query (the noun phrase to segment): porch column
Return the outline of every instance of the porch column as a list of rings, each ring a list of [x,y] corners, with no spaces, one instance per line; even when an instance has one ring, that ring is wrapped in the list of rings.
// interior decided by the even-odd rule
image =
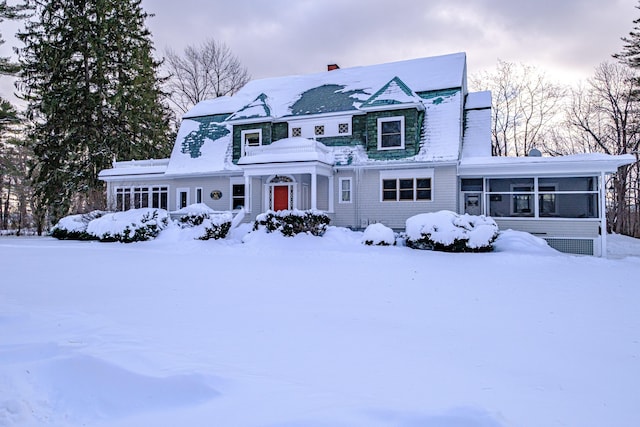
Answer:
[[[335,176],[332,175],[328,176],[328,209],[330,213],[334,213],[334,177]]]
[[[245,174],[244,179],[245,183],[244,200],[244,207],[246,212],[251,212],[250,199],[250,187],[251,177]]]
[[[315,171],[311,173],[311,209],[313,210],[317,210],[317,175]]]
[[[607,230],[606,207],[606,186],[605,173],[601,172],[600,180],[599,197],[600,214],[601,224],[600,226],[601,230],[600,236],[601,248],[600,257],[607,257]]]

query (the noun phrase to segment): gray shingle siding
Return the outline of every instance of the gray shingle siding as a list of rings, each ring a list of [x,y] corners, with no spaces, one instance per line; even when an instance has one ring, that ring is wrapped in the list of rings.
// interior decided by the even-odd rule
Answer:
[[[381,201],[381,183],[380,170],[374,169],[361,169],[359,174],[354,170],[342,170],[335,176],[334,191],[336,199],[335,210],[335,225],[349,227],[357,229],[365,228],[368,224],[379,222],[398,230],[403,230],[407,218],[420,213],[433,212],[445,209],[447,210],[456,211],[457,199],[456,166],[439,166],[433,168],[415,169],[415,177],[422,177],[424,169],[433,169],[432,192],[432,200],[415,202],[401,201],[394,202],[386,201]],[[349,204],[343,204],[336,202],[339,198],[339,177],[353,177],[353,202]]]

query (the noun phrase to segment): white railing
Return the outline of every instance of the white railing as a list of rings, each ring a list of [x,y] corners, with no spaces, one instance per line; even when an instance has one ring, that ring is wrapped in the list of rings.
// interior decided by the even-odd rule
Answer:
[[[328,156],[331,152],[324,144],[312,140],[308,140],[303,143],[295,144],[291,144],[291,143],[281,146],[277,144],[273,145],[257,146],[249,146],[245,147],[245,156],[255,156],[265,154],[293,154],[298,153],[319,152]]]

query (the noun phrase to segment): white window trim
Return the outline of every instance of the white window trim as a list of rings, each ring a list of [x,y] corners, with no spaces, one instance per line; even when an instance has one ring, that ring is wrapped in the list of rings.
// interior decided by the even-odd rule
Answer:
[[[176,209],[177,210],[181,209],[180,202],[180,193],[182,192],[186,192],[187,197],[186,198],[186,206],[190,206],[190,193],[189,188],[185,187],[181,187],[183,188],[176,188],[176,199],[175,203]]]
[[[195,190],[195,203],[203,203],[204,195],[203,188],[201,187],[196,187]],[[198,192],[200,193],[200,197],[198,197]],[[199,202],[198,199],[198,198],[200,198]]]
[[[379,201],[382,203],[405,203],[409,202],[420,203],[431,203],[435,201],[435,190],[434,169],[413,169],[415,170],[380,171],[379,182]],[[398,197],[395,201],[391,200],[384,200],[384,194],[383,181],[393,179],[414,179],[414,185],[413,189],[414,193],[414,200],[398,200]],[[416,179],[422,179],[427,178],[431,180],[431,198],[428,200],[416,200]],[[398,190],[397,198],[399,195],[399,187]]]
[[[229,209],[233,211],[233,198],[234,200],[233,191],[233,185],[245,185],[245,201],[251,204],[251,197],[246,197],[251,195],[250,189],[245,180],[243,176],[239,178],[231,178],[229,184]],[[244,206],[245,212],[251,212],[250,206]]]
[[[341,177],[339,179],[338,200],[339,204],[348,204],[352,203],[353,199],[353,179],[350,177]],[[342,186],[345,181],[349,181],[349,200],[345,202],[342,198],[342,193],[343,189]]]
[[[245,155],[247,151],[248,145],[245,140],[245,136],[248,134],[258,133],[259,137],[259,139],[258,146],[262,146],[262,131],[261,127],[256,129],[252,129],[242,130],[241,133],[241,142],[243,149],[243,155]]]
[[[382,117],[377,119],[377,149],[381,151],[392,150],[400,150],[405,149],[405,116],[394,116],[392,117]],[[395,121],[400,121],[401,132],[401,145],[396,147],[382,147],[382,123],[388,122],[392,122]]]

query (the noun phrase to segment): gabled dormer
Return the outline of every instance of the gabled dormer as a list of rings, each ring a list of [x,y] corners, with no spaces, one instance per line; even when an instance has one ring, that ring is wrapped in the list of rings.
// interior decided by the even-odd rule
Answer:
[[[361,105],[360,109],[367,112],[367,153],[371,158],[380,159],[400,159],[416,155],[419,151],[424,117],[424,106],[419,96],[412,90],[398,77],[394,77]]]
[[[227,120],[228,124],[232,125],[233,129],[233,161],[235,162],[252,148],[270,144],[272,140],[271,132],[273,119],[271,115],[271,108],[268,101],[269,99],[266,94],[262,93],[251,102],[232,114]]]

